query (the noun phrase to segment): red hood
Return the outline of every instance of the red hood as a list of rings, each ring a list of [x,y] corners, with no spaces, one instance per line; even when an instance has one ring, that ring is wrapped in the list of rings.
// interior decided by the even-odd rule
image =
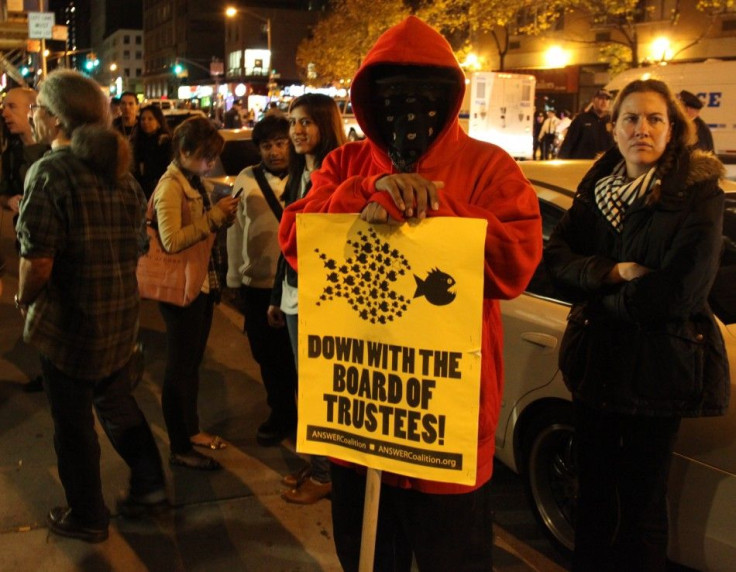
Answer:
[[[437,147],[439,142],[458,127],[457,116],[462,103],[465,90],[465,77],[447,40],[435,30],[417,17],[409,16],[400,23],[390,28],[380,36],[363,61],[353,80],[351,90],[351,100],[356,118],[367,137],[379,147],[386,148],[380,141],[374,119],[370,111],[370,87],[371,77],[370,68],[379,64],[428,66],[450,69],[457,78],[457,89],[448,88],[448,97],[454,97],[455,101],[450,103],[448,120],[430,149]]]

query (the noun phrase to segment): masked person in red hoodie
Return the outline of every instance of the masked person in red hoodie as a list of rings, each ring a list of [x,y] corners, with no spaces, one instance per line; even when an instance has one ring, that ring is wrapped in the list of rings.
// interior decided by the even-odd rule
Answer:
[[[512,158],[497,146],[469,138],[457,123],[465,86],[465,78],[446,39],[416,17],[410,17],[385,32],[367,54],[352,83],[351,97],[356,117],[367,138],[363,141],[347,144],[330,153],[312,176],[311,192],[286,210],[280,226],[280,242],[288,263],[297,268],[296,213],[358,213],[370,224],[402,224],[411,219],[435,216],[481,218],[488,221],[485,247],[482,352],[477,474],[474,486],[435,482],[383,472],[375,557],[376,570],[409,570],[413,554],[421,570],[492,570],[492,510],[489,493],[495,433],[503,388],[502,329],[498,300],[513,298],[525,289],[540,259],[542,246],[541,222],[536,194]],[[366,469],[332,460],[332,509],[335,544],[340,562],[346,571],[358,570]]]

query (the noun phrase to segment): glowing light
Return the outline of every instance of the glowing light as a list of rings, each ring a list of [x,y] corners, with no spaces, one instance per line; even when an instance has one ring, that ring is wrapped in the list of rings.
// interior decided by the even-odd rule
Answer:
[[[247,88],[243,83],[239,84],[235,87],[234,92],[237,97],[242,97],[247,92]]]
[[[548,48],[544,55],[545,63],[548,68],[561,68],[566,66],[569,62],[570,58],[570,53],[566,50],[556,45]]]
[[[228,7],[227,7],[225,12],[226,16],[231,18],[236,16],[237,14],[237,9],[231,6],[230,6]]]
[[[474,70],[481,70],[481,63],[480,59],[477,54],[471,52],[466,55],[465,61],[461,65],[461,67]]]
[[[655,61],[665,62],[671,59],[673,54],[669,39],[665,37],[657,37],[652,43],[650,49],[650,58]]]

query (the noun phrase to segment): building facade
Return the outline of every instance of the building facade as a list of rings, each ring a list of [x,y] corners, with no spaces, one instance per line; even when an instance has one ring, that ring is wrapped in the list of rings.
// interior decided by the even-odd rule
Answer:
[[[265,93],[268,89],[269,78],[278,84],[298,79],[295,61],[296,48],[327,4],[326,0],[270,0],[252,1],[144,0],[143,21],[145,52],[144,74],[145,94],[147,98],[176,98],[180,87],[199,84],[232,85],[247,85],[246,89]]]
[[[709,58],[736,59],[736,6],[731,8],[723,7],[718,14],[705,13],[696,8],[697,0],[640,0],[629,24],[621,26],[621,19],[605,14],[592,14],[575,10],[563,13],[552,28],[538,35],[512,35],[503,62],[503,70],[530,73],[536,76],[537,108],[546,106],[576,112],[587,104],[596,90],[607,83],[616,72],[615,61],[620,57],[644,65],[702,61]],[[472,45],[479,55],[483,69],[500,69],[501,60],[491,37],[481,36]],[[626,40],[633,49],[612,48],[610,42]]]
[[[131,91],[141,95],[144,90],[143,78],[144,58],[143,29],[118,29],[107,36],[99,46],[97,54],[101,62],[96,76],[101,85],[109,87],[111,96],[116,96],[125,91]]]
[[[212,81],[209,63],[222,59],[224,48],[225,8],[223,1],[202,2],[198,0],[143,0],[143,24],[145,49],[144,75],[145,98],[176,98],[179,86],[183,84]],[[182,67],[175,71],[177,62]]]

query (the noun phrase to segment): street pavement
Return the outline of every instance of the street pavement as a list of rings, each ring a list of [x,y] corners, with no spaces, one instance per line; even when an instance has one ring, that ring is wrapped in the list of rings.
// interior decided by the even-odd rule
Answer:
[[[164,463],[173,511],[155,520],[131,521],[113,514],[108,541],[94,545],[50,534],[44,520],[49,507],[66,504],[56,470],[52,425],[44,393],[23,393],[22,388],[28,377],[39,373],[37,352],[21,341],[22,321],[11,300],[17,288],[17,270],[9,212],[0,217],[0,247],[8,263],[0,306],[0,571],[45,571],[126,572],[229,571],[282,572],[340,571],[333,544],[329,499],[310,506],[289,505],[280,498],[282,475],[300,468],[302,461],[289,442],[268,449],[256,445],[255,430],[267,415],[264,390],[242,329],[242,317],[224,303],[216,310],[201,377],[199,405],[202,429],[221,436],[230,444],[226,449],[210,453],[222,463],[225,470],[212,473],[170,467]],[[160,405],[165,346],[164,326],[155,303],[144,301],[141,314],[141,338],[145,346],[145,376],[134,392],[151,426],[164,461],[168,456],[168,441]],[[509,572],[558,572],[566,569],[508,531],[529,525],[514,521],[515,509],[505,513],[509,526],[496,526],[495,570]],[[105,500],[113,511],[116,498],[126,487],[128,471],[98,426],[102,455],[101,467]],[[509,501],[500,487],[499,505]]]

